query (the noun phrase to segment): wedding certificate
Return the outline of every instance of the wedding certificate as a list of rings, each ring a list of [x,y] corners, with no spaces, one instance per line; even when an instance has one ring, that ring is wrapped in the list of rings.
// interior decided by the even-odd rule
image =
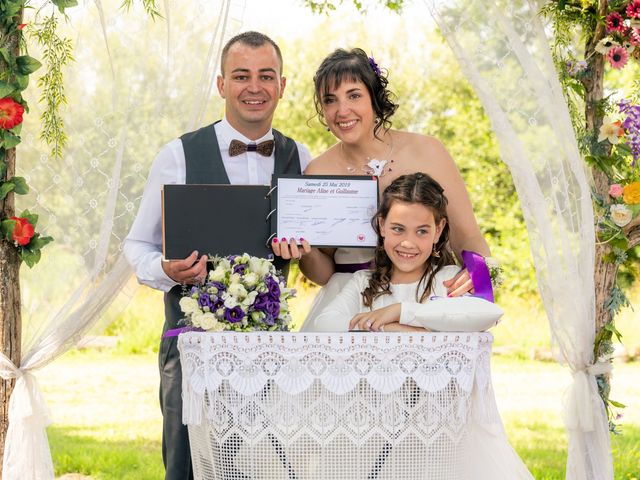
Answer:
[[[313,247],[371,247],[376,245],[377,237],[371,225],[371,220],[378,208],[378,178],[370,176],[282,176],[274,177],[275,192],[270,194],[276,197],[277,226],[275,231],[278,238],[305,238]]]

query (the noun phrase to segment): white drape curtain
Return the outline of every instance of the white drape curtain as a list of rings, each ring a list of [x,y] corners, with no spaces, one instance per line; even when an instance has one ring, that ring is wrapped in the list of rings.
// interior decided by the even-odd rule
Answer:
[[[424,0],[484,106],[498,138],[503,159],[510,169],[522,206],[528,230],[540,291],[549,320],[555,358],[571,370],[574,379],[564,402],[565,422],[570,436],[566,478],[572,480],[607,480],[613,478],[607,417],[597,390],[595,376],[609,366],[593,358],[595,323],[594,282],[594,221],[588,176],[579,152],[567,108],[550,54],[550,44],[538,14],[541,4],[524,0]]]
[[[31,110],[23,128],[17,163],[18,174],[26,177],[31,187],[30,195],[17,198],[17,211],[27,208],[39,214],[38,230],[56,239],[43,253],[43,260],[32,270],[22,267],[23,325],[22,359],[18,367],[6,357],[0,356],[0,377],[18,379],[9,406],[9,425],[3,462],[3,476],[6,480],[55,478],[45,429],[49,422],[47,409],[33,372],[49,363],[76,344],[101,319],[112,318],[104,312],[118,297],[132,294],[126,287],[132,272],[122,254],[121,244],[134,218],[151,161],[163,143],[218,115],[222,106],[211,97],[222,44],[238,30],[244,11],[244,2],[225,0],[158,0],[162,18],[152,20],[137,0],[130,12],[120,8],[122,0],[88,0],[66,11],[67,21],[58,14],[60,35],[72,40],[74,60],[64,72],[68,102],[63,114],[69,141],[61,159],[48,158],[48,148],[38,140],[41,108],[36,88],[28,91]],[[54,12],[52,6],[26,10],[26,22],[35,23]],[[34,57],[43,59],[47,57],[31,38],[29,52]]]

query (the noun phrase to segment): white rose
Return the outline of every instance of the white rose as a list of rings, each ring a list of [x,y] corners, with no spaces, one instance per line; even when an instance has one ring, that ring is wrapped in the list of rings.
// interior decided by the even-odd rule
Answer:
[[[200,327],[207,331],[211,330],[217,326],[218,322],[213,313],[208,312],[203,314],[199,316]]]
[[[219,266],[214,270],[212,270],[209,274],[209,278],[211,281],[215,281],[219,282],[223,280],[225,276],[225,270]]]
[[[200,320],[203,314],[204,316],[205,314],[201,312],[197,312],[197,313],[192,314],[191,318],[191,322],[194,327],[202,328],[201,325]]]
[[[620,204],[615,204],[610,206],[610,213],[612,221],[619,227],[623,227],[630,223],[632,218],[632,214],[631,210],[624,205]]]
[[[217,268],[219,268],[223,270],[227,270],[227,271],[231,269],[231,264],[227,258],[222,258],[219,262],[217,266]]]
[[[189,314],[196,312],[200,310],[197,300],[190,297],[184,297],[179,300],[179,305],[181,309],[184,313]]]
[[[234,296],[235,297],[239,300],[244,299],[247,295],[247,291],[243,285],[239,283],[233,283],[229,286],[228,290],[229,294]]]
[[[249,272],[251,273],[246,274],[243,279],[245,285],[249,287],[252,287],[258,284],[259,278],[257,274],[253,272]]]
[[[225,298],[224,302],[224,306],[229,309],[231,309],[235,308],[239,304],[236,298],[231,295],[227,295]]]
[[[268,260],[262,259],[256,257],[252,257],[249,261],[250,270],[255,273],[259,276],[262,277],[269,273],[272,265]]]
[[[237,273],[234,273],[230,275],[229,280],[230,285],[235,284],[239,284],[241,279],[241,275]]]
[[[248,307],[252,305],[253,304],[258,293],[257,291],[251,291],[242,302],[243,307]]]

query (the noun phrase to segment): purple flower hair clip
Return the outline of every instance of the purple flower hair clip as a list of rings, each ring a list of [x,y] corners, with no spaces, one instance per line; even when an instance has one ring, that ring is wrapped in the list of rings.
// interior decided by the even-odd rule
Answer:
[[[381,70],[376,62],[372,56],[368,57],[369,63],[376,76],[381,76]]]

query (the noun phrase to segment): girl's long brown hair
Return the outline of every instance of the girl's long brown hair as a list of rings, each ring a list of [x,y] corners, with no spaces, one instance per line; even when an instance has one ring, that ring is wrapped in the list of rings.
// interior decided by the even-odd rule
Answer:
[[[390,294],[390,283],[393,265],[384,248],[384,241],[380,228],[380,220],[385,220],[394,202],[416,203],[431,209],[437,226],[444,218],[446,222],[438,241],[434,246],[434,251],[440,251],[439,259],[432,254],[426,263],[426,269],[418,284],[416,292],[416,300],[421,303],[427,298],[432,289],[435,275],[443,266],[455,264],[454,256],[448,247],[449,231],[449,225],[446,209],[448,202],[439,183],[427,174],[419,172],[413,174],[400,176],[389,185],[383,193],[381,203],[378,210],[372,220],[372,225],[377,234],[377,244],[375,252],[375,266],[368,285],[362,293],[365,306],[371,307],[376,298],[383,295]],[[424,284],[424,288],[421,295],[420,290]]]

